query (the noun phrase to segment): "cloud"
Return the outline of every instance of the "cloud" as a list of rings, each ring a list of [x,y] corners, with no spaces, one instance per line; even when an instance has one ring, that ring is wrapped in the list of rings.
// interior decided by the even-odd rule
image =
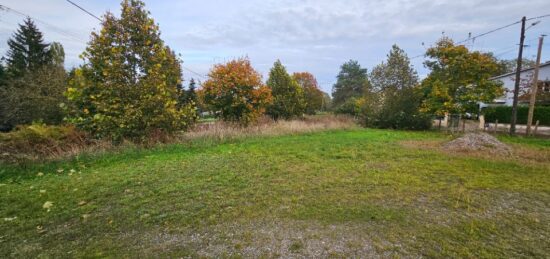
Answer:
[[[422,54],[428,46],[444,34],[458,40],[466,39],[469,33],[478,34],[518,20],[524,15],[530,17],[544,14],[544,10],[550,10],[550,3],[546,0],[532,0],[528,3],[509,0],[465,0],[457,1],[435,0],[348,0],[344,1],[324,0],[250,0],[232,1],[210,0],[156,1],[148,0],[145,4],[160,25],[163,39],[184,58],[185,66],[205,75],[212,64],[233,58],[248,55],[254,64],[265,76],[276,59],[281,59],[290,71],[309,71],[315,74],[325,90],[329,91],[341,64],[350,59],[358,59],[363,66],[370,68],[384,59],[392,44],[396,43],[407,51],[410,57]],[[78,55],[84,50],[90,32],[99,25],[96,20],[62,0],[4,0],[4,4],[55,26],[39,25],[49,41],[59,41],[65,46],[68,65],[79,65]],[[497,52],[517,44],[519,27],[515,26],[468,43],[473,49]],[[5,42],[22,18],[13,14],[2,12],[0,19],[0,51],[6,48]],[[98,16],[109,10],[117,14],[119,7],[118,1],[106,0],[88,1],[74,0]],[[550,33],[550,18],[528,31],[527,39],[535,38],[543,32]],[[412,61],[421,74],[428,74],[420,58]],[[196,75],[184,71],[184,77],[188,78]],[[515,52],[502,56],[506,58],[513,58]],[[531,48],[526,50],[526,56],[533,55]],[[546,53],[542,60],[547,60],[550,55]]]

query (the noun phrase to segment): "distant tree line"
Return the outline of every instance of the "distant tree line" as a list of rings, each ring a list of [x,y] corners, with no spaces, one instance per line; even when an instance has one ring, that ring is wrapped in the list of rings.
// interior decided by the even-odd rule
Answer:
[[[331,96],[321,91],[314,76],[307,72],[289,73],[280,60],[275,62],[265,83],[248,58],[240,58],[212,67],[205,82],[189,81],[188,87],[184,87],[180,60],[173,50],[161,39],[159,28],[141,0],[122,0],[120,18],[108,12],[103,16],[102,29],[91,34],[91,39],[82,55],[83,64],[69,71],[65,71],[63,46],[57,42],[46,43],[41,32],[30,18],[26,19],[8,41],[9,50],[0,63],[0,128],[5,131],[23,124],[37,123],[53,124],[70,123],[98,138],[107,138],[117,141],[127,138],[141,140],[152,134],[168,134],[189,129],[196,121],[200,113],[209,113],[226,121],[247,125],[255,122],[264,114],[275,120],[286,120],[328,111],[353,115],[367,126],[374,127],[404,129],[424,129],[430,127],[432,115],[472,112],[480,101],[487,102],[502,94],[503,87],[489,78],[511,70],[511,61],[499,61],[492,54],[469,50],[444,37],[427,50],[425,66],[432,72],[421,81],[405,52],[396,45],[392,46],[386,60],[369,71],[353,59],[341,65]]]
[[[378,65],[369,73],[356,61],[352,60],[342,65],[341,70],[333,87],[333,102],[335,112],[351,114],[361,119],[365,125],[373,127],[403,129],[426,129],[430,127],[433,116],[441,116],[447,114],[463,114],[467,112],[478,113],[478,102],[490,102],[504,93],[502,85],[491,78],[505,71],[503,63],[494,58],[492,54],[468,50],[464,45],[455,45],[451,39],[443,37],[432,47],[427,50],[426,55],[427,59],[424,64],[431,72],[427,77],[420,81],[405,52],[396,45],[392,47],[386,61]]]

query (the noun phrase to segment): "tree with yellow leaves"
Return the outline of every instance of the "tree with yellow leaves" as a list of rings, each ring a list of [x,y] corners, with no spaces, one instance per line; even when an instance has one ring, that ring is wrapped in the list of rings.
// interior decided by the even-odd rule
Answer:
[[[178,106],[178,84],[182,82],[180,61],[169,47],[165,45],[160,36],[159,27],[150,16],[149,12],[145,10],[144,3],[138,0],[124,0],[121,5],[121,18],[116,18],[111,12],[104,15],[101,31],[92,33],[92,38],[82,57],[86,63],[74,72],[67,94],[73,111],[69,121],[99,137],[106,137],[118,140],[124,138],[141,139],[149,134],[160,130],[168,133],[188,128],[196,115],[194,105]]]
[[[504,91],[501,84],[490,79],[499,69],[499,65],[491,55],[475,51],[471,52],[464,45],[455,45],[451,39],[444,37],[438,41],[434,47],[428,49],[426,55],[430,59],[424,63],[431,71],[427,78],[422,81],[421,88],[424,98],[422,109],[425,112],[441,115],[449,113],[461,114],[465,112],[477,112],[479,102],[491,102],[496,98],[503,95]]]

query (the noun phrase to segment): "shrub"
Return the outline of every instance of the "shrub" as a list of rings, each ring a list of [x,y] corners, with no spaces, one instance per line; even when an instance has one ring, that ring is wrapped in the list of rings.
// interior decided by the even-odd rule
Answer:
[[[485,116],[485,120],[488,122],[494,122],[497,120],[501,123],[510,123],[512,115],[512,107],[508,106],[497,106],[493,107],[489,107],[483,108],[482,112]],[[544,106],[537,106],[534,111],[533,122],[534,124],[538,119],[540,125],[550,126],[550,107]],[[529,106],[518,106],[517,115],[517,124],[527,124]]]
[[[0,160],[17,160],[22,158],[41,159],[61,154],[76,149],[80,150],[83,147],[89,144],[89,140],[86,134],[78,130],[73,126],[69,125],[59,126],[47,126],[43,124],[34,124],[25,126],[18,126],[12,132],[6,133],[0,133]]]
[[[224,64],[215,65],[209,74],[209,79],[203,84],[203,88],[199,93],[200,99],[203,99],[206,106],[214,111],[218,117],[221,117],[224,121],[235,122],[246,125],[257,120],[265,111],[266,106],[270,103],[272,98],[270,89],[263,84],[259,73],[253,69],[248,59],[237,59]]]

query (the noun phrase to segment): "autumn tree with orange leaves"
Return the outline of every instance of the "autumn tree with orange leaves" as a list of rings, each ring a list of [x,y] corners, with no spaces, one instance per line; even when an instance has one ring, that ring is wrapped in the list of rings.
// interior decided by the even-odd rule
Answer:
[[[209,79],[203,85],[202,93],[204,96],[204,103],[213,109],[217,116],[225,121],[236,122],[242,125],[247,125],[257,120],[265,111],[266,106],[271,102],[272,98],[270,89],[263,84],[260,74],[254,70],[247,58],[242,58],[223,64],[215,65],[209,74]]]
[[[303,90],[306,103],[305,109],[305,113],[310,115],[314,114],[322,109],[325,98],[323,92],[319,88],[316,78],[312,74],[308,72],[300,72],[298,73],[294,73],[293,76],[294,79]]]

